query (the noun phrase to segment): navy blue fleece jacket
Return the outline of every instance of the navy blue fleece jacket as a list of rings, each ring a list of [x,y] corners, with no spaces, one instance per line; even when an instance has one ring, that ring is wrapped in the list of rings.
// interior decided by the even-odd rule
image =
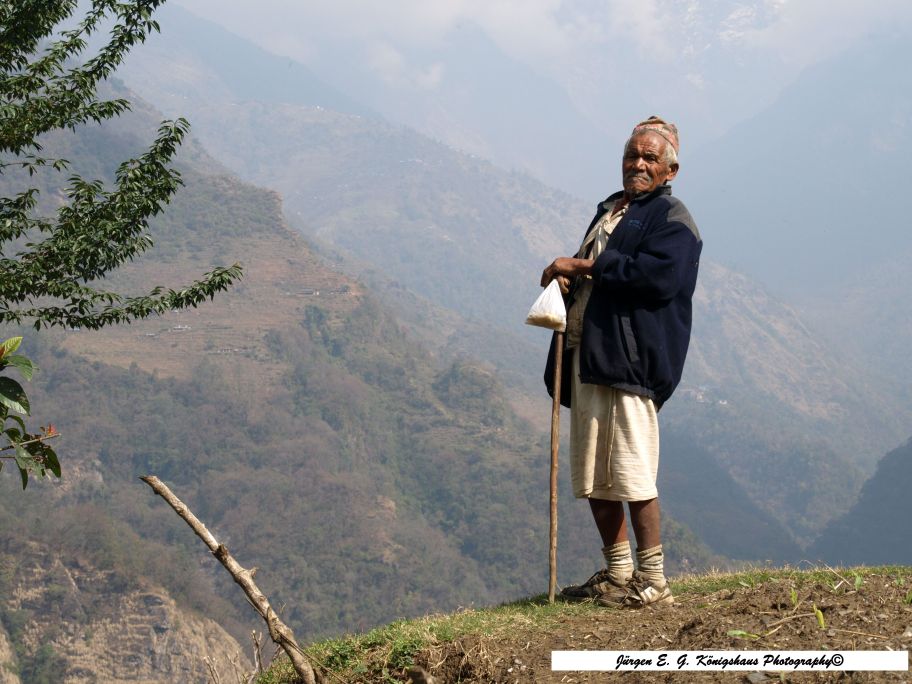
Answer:
[[[659,408],[670,397],[680,380],[690,339],[692,315],[692,297],[695,289],[702,243],[696,224],[682,202],[671,196],[671,187],[664,184],[651,193],[632,200],[626,213],[609,237],[605,248],[595,261],[592,269],[593,289],[584,315],[581,343],[573,352],[580,354],[580,375],[582,382],[607,385],[652,398]],[[561,403],[570,407],[570,358],[564,358]],[[591,231],[622,193],[616,193],[600,204],[587,232]],[[549,393],[553,396],[554,344],[553,338],[544,376]],[[572,289],[568,301],[568,308],[575,294]]]

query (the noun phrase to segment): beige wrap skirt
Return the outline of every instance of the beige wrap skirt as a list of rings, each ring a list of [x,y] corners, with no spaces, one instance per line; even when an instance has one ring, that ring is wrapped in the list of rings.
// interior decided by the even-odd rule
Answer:
[[[656,481],[659,459],[659,432],[655,405],[652,399],[607,386],[583,383],[579,380],[579,355],[574,348],[572,364],[570,447],[571,477],[574,495],[579,498],[592,498],[619,501],[646,501],[657,497]]]

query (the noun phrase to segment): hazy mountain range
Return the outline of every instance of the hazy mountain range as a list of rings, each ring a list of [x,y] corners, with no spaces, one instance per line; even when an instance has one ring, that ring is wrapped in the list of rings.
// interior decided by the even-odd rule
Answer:
[[[607,177],[592,172],[614,157],[632,123],[654,112],[672,117],[682,126],[682,158],[687,166],[696,152],[772,103],[806,68],[857,47],[877,55],[883,42],[907,39],[912,25],[912,11],[902,2],[868,4],[758,0],[734,3],[711,0],[657,0],[633,4],[617,0],[571,0],[559,3],[507,0],[494,4],[442,1],[431,3],[392,0],[381,8],[340,0],[330,8],[268,0],[239,0],[228,6],[215,0],[175,0],[178,4],[272,51],[307,65],[325,81],[389,118],[465,151],[485,154],[501,167],[522,169],[553,185],[586,197],[602,194]],[[891,78],[876,75],[866,87],[888,92]],[[173,24],[189,21],[175,13]]]
[[[681,125],[683,171],[676,184],[707,236],[705,256],[753,276],[775,294],[798,306],[839,351],[869,368],[889,394],[906,397],[912,374],[904,360],[889,352],[894,341],[903,338],[902,321],[912,318],[909,301],[892,293],[908,290],[909,240],[900,211],[902,151],[909,146],[909,77],[902,54],[912,29],[912,11],[902,3],[858,4],[700,1],[683,3],[665,0],[637,5],[575,1],[556,8],[536,4],[509,20],[509,13],[444,3],[405,15],[397,3],[381,13],[342,2],[329,13],[302,7],[280,11],[276,2],[268,8],[286,17],[285,25],[242,1],[227,9],[209,0],[180,0],[180,4],[251,36],[276,35],[275,49],[300,56],[327,83],[386,116],[460,149],[490,158],[501,166],[522,169],[585,200],[586,209],[615,187],[617,151],[633,122],[653,112],[670,116]],[[171,54],[187,53],[187,43],[171,39],[186,30],[227,40],[225,32],[174,6],[165,8],[160,48]],[[249,43],[227,41],[222,55],[249,53]],[[894,270],[893,289],[875,284],[885,268]],[[297,103],[300,91],[289,81],[281,101]],[[262,80],[272,82],[283,70],[273,67],[260,70]],[[842,304],[861,297],[868,303],[848,311]],[[858,202],[865,208],[863,218],[845,210]],[[311,90],[309,103],[320,103],[319,91]],[[223,73],[213,83],[232,79]]]
[[[294,62],[271,55],[215,27],[173,11],[182,27],[137,50],[118,77],[150,101],[104,131],[93,127],[52,140],[81,170],[102,176],[150,137],[161,110],[191,118],[195,138],[181,154],[186,186],[153,230],[157,248],[113,280],[122,289],[180,283],[216,262],[244,261],[247,277],[236,289],[205,307],[95,334],[76,330],[29,339],[42,371],[34,383],[32,403],[65,434],[65,481],[14,494],[12,477],[3,476],[0,582],[26,588],[29,576],[16,560],[24,545],[47,545],[107,572],[126,593],[161,586],[186,605],[214,617],[236,636],[246,635],[248,614],[229,604],[236,591],[180,525],[134,478],[151,471],[168,480],[258,576],[304,637],[366,627],[395,617],[514,598],[543,588],[546,520],[546,403],[539,379],[548,334],[522,325],[543,265],[574,248],[594,205],[380,117],[375,102],[363,104]],[[717,165],[734,157],[767,117],[783,115],[775,107],[743,131],[721,139],[701,168],[717,168],[727,190],[714,198],[695,157],[680,191],[699,220],[711,256],[702,265],[693,345],[682,388],[664,410],[662,489],[671,569],[693,569],[734,559],[796,562],[806,555],[837,559],[832,541],[851,527],[859,548],[887,549],[875,562],[905,562],[882,537],[887,518],[908,534],[908,505],[894,495],[908,461],[907,446],[880,457],[909,438],[912,407],[900,398],[902,376],[877,351],[878,338],[900,352],[903,339],[902,266],[845,289],[855,295],[806,308],[813,299],[739,271],[724,256],[725,204],[756,226],[767,226],[764,211],[735,201],[736,174]],[[582,504],[571,499],[565,482],[561,491],[561,581],[578,580],[598,563],[597,538]],[[0,611],[0,637],[23,649],[23,625],[38,624],[36,605],[6,603]],[[871,327],[865,340],[849,341],[854,320],[827,321],[824,312],[844,305]],[[34,666],[40,639],[25,653]],[[892,308],[879,309],[884,290]]]
[[[343,267],[381,289],[437,348],[449,348],[491,361],[524,396],[539,392],[539,360],[547,337],[520,324],[525,309],[537,293],[537,273],[553,256],[573,252],[593,206],[547,187],[523,174],[500,172],[496,167],[376,117],[335,112],[324,103],[323,87],[294,92],[293,102],[258,101],[250,94],[224,95],[222,63],[193,50],[194,70],[182,69],[184,56],[161,68],[177,51],[164,42],[138,50],[122,73],[153,101],[167,103],[168,114],[187,113],[196,124],[195,132],[208,148],[244,177],[282,192],[293,223],[312,239],[330,249]],[[688,391],[666,409],[667,421],[687,424],[762,506],[805,539],[851,499],[879,456],[906,437],[912,410],[868,382],[869,364],[835,345],[825,344],[809,325],[807,316],[768,293],[769,288],[707,260],[701,276],[693,352],[684,376]],[[692,181],[682,191],[699,220],[710,254],[723,252],[713,243],[727,244],[728,225],[698,189],[709,185]],[[224,41],[220,53],[247,51],[242,40],[195,19],[190,22],[207,37],[196,42]],[[739,136],[720,140],[718,155],[742,159]],[[691,179],[712,177],[696,159],[688,170]],[[808,493],[803,484],[809,476],[823,478],[828,485]],[[763,214],[738,207],[744,218],[732,232]],[[176,90],[162,74],[186,74]],[[726,401],[720,415],[706,414],[706,405]],[[450,312],[426,310],[416,296]],[[778,454],[772,469],[758,455]],[[830,487],[844,493],[833,499]],[[737,174],[723,173],[729,183]],[[452,313],[468,323],[453,322]]]

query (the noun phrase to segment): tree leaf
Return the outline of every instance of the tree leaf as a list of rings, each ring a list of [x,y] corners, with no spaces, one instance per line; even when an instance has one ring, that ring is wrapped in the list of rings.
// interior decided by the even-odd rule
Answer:
[[[17,337],[13,337],[3,341],[0,345],[3,351],[3,355],[10,354],[14,353],[19,347],[23,339],[22,335]]]
[[[11,410],[25,415],[29,414],[30,408],[28,400],[25,392],[21,385],[13,379],[6,377],[0,377],[0,403]]]
[[[27,381],[32,379],[34,372],[36,368],[29,358],[21,355],[10,355],[3,358],[3,360],[6,364],[19,370],[22,375]]]
[[[11,420],[16,422],[20,426],[22,434],[25,434],[26,430],[25,422],[18,416],[12,415],[7,416],[7,420]]]
[[[59,479],[62,472],[60,464],[55,451],[45,445],[44,457],[48,469]]]
[[[29,466],[33,464],[34,460],[22,447],[17,445],[14,453],[14,457],[20,473],[23,489],[27,488]]]

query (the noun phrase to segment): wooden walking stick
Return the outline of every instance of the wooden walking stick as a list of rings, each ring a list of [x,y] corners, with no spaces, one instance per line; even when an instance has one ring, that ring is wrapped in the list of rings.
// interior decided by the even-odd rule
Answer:
[[[555,599],[557,580],[557,485],[559,434],[559,422],[564,334],[566,326],[566,311],[563,299],[561,282],[554,275],[554,263],[543,272],[541,283],[545,289],[533,305],[525,323],[551,329],[554,333],[552,342],[554,347],[554,375],[552,393],[550,482],[549,583],[548,603],[553,603]]]
[[[557,580],[557,491],[560,403],[563,353],[564,341],[564,332],[556,331],[555,336],[555,364],[551,421],[550,499],[549,569],[549,591],[548,595],[549,603],[553,603],[555,599]]]

